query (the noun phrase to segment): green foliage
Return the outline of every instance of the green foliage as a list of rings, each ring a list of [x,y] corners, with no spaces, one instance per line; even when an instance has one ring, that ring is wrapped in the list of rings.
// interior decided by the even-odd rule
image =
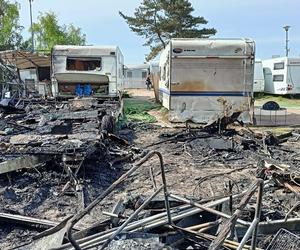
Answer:
[[[120,16],[125,19],[131,30],[138,35],[143,37],[147,40],[144,45],[150,47],[150,53],[146,59],[148,61],[152,59],[165,47],[167,42],[172,38],[204,38],[215,34],[216,30],[213,28],[200,28],[200,25],[204,25],[208,23],[202,16],[193,16],[192,13],[194,9],[188,0],[143,0],[140,6],[135,9],[134,16],[128,16],[119,11]]]
[[[136,121],[140,121],[150,123],[156,122],[156,118],[147,112],[151,110],[160,107],[160,105],[153,103],[149,101],[136,99],[125,99],[124,102],[124,112],[127,120]]]
[[[65,31],[66,37],[66,44],[73,45],[85,45],[86,43],[86,35],[81,33],[81,28],[77,27],[72,24],[70,24],[70,25],[66,27],[66,33]]]
[[[34,23],[32,28],[34,32],[35,36],[35,42],[37,50],[43,50],[50,51],[54,45],[84,45],[86,41],[86,36],[82,33],[80,28],[76,27],[72,24],[68,25],[59,25],[58,18],[55,13],[50,11],[51,12],[41,13],[38,17],[38,22]]]
[[[29,39],[28,39],[24,41],[20,44],[20,49],[23,50],[28,50],[26,51],[32,50],[32,42],[30,37]]]
[[[19,4],[15,2],[12,3],[6,0],[0,0],[0,50],[5,50],[18,48],[21,44],[22,40],[21,32],[23,28],[19,23]]]

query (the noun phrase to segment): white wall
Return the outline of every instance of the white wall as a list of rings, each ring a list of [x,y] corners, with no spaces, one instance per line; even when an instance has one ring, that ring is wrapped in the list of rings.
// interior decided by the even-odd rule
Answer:
[[[148,68],[129,68],[125,70],[125,82],[124,87],[127,88],[140,88],[144,89],[147,87],[146,84],[146,80],[148,73]]]

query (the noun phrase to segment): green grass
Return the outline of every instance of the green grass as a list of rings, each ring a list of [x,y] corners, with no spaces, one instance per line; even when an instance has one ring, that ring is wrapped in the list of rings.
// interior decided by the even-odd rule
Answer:
[[[297,128],[285,127],[251,127],[250,125],[250,128],[254,131],[259,132],[263,133],[261,132],[266,132],[268,131],[276,135],[277,136],[290,132],[298,128],[296,127]]]
[[[160,105],[146,100],[135,99],[131,98],[133,99],[125,99],[124,102],[124,113],[127,120],[132,121],[140,121],[149,123],[153,123],[156,122],[156,118],[148,113],[149,110],[155,109],[160,107]]]
[[[298,98],[292,98],[281,96],[264,95],[264,96],[255,98],[255,104],[256,106],[260,106],[264,104],[265,102],[269,101],[273,101],[277,102],[280,106],[280,107],[293,108],[300,108],[300,99]]]

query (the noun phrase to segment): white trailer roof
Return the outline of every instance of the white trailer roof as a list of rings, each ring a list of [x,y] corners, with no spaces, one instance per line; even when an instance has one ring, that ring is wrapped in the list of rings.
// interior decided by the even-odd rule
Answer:
[[[179,38],[170,40],[172,46],[172,50],[173,54],[184,55],[209,56],[244,56],[251,55],[254,51],[254,41],[250,39],[245,38],[215,39],[217,38],[211,39],[202,39],[198,38],[192,39],[186,39]]]
[[[286,57],[282,56],[284,57],[278,57],[261,60],[264,62],[273,62],[284,61],[288,60],[286,61],[300,61],[300,57]]]
[[[135,69],[148,69],[150,67],[149,64],[127,64],[126,67],[128,69],[132,69],[130,70]]]
[[[63,45],[57,45],[53,47],[53,52],[52,50],[53,55],[59,55],[78,56],[90,56],[88,57],[99,56],[112,55],[112,53],[116,53],[118,49],[118,46],[83,46]]]

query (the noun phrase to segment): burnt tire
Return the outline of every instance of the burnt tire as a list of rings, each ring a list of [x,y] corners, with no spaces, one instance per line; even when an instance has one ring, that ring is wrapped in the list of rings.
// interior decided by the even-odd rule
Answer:
[[[106,131],[108,133],[112,133],[110,134],[114,133],[115,125],[114,117],[110,115],[104,115],[101,121],[101,131]]]

